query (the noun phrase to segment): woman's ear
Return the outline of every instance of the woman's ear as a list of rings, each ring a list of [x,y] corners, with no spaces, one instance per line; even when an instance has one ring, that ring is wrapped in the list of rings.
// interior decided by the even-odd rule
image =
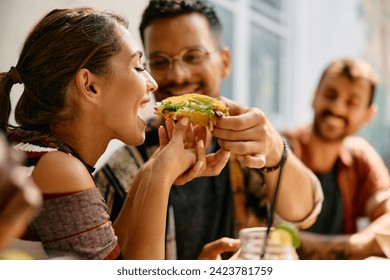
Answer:
[[[96,95],[98,94],[99,88],[97,85],[98,80],[96,76],[97,75],[92,74],[88,69],[82,68],[76,74],[75,79],[76,85],[78,92],[83,95],[82,96],[91,100],[94,100]]]

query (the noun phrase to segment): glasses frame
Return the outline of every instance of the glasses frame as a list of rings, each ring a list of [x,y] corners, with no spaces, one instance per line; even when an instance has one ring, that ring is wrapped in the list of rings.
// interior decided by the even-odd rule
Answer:
[[[202,47],[192,47],[184,49],[183,49],[178,55],[172,56],[162,52],[160,54],[160,52],[150,58],[147,58],[144,64],[146,69],[151,73],[154,74],[158,73],[159,74],[165,73],[170,70],[172,69],[174,61],[176,60],[182,64],[188,67],[191,67],[196,66],[202,63],[207,59],[209,58],[211,54],[216,52],[218,51],[214,51],[212,52],[208,51]],[[190,52],[191,51],[200,51],[204,53],[204,58],[200,61],[195,63],[191,63],[187,62],[183,59],[186,53]],[[154,69],[150,67],[150,60],[155,58],[156,57],[161,57],[166,58],[169,63],[168,67],[165,67],[161,69]]]

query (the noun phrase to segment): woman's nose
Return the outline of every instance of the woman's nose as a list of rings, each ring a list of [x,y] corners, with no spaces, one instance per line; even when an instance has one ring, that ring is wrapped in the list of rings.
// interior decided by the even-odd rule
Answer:
[[[147,80],[148,91],[151,92],[153,92],[157,90],[158,89],[158,85],[154,78],[153,78],[149,72],[145,71],[147,74],[148,75]]]

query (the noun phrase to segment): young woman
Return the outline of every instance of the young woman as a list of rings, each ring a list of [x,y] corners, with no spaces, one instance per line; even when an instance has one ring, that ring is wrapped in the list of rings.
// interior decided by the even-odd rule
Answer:
[[[8,132],[9,139],[15,143],[15,148],[26,152],[33,179],[39,187],[44,197],[43,209],[32,221],[27,235],[29,239],[39,241],[49,256],[64,254],[84,259],[163,259],[166,215],[168,196],[172,184],[176,181],[184,182],[203,174],[217,174],[227,162],[229,152],[222,150],[215,154],[206,156],[203,141],[204,130],[194,131],[188,123],[188,119],[183,119],[175,125],[172,120],[167,122],[167,127],[159,130],[160,146],[151,160],[146,163],[137,174],[121,213],[112,227],[104,201],[92,178],[93,167],[112,139],[118,139],[129,145],[139,145],[144,141],[146,121],[138,115],[138,110],[145,107],[150,100],[149,93],[157,89],[156,81],[142,68],[142,52],[138,50],[136,42],[127,29],[128,21],[113,13],[92,8],[54,9],[38,23],[26,39],[17,64],[7,72],[0,74],[0,124],[2,129]],[[15,113],[16,126],[10,125],[8,120],[11,112],[10,93],[14,83],[23,83],[24,91],[16,106]],[[190,145],[185,140],[185,136],[197,140]]]

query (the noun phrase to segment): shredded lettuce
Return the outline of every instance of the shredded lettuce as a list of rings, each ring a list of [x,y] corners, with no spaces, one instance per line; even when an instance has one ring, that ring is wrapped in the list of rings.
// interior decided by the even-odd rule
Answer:
[[[190,112],[200,112],[205,113],[210,116],[212,116],[215,114],[213,110],[213,105],[211,104],[205,104],[204,102],[192,99],[188,100],[186,100],[182,102],[178,103],[175,104],[170,101],[163,101],[161,102],[162,110],[163,111],[167,110],[173,112],[187,111]]]

